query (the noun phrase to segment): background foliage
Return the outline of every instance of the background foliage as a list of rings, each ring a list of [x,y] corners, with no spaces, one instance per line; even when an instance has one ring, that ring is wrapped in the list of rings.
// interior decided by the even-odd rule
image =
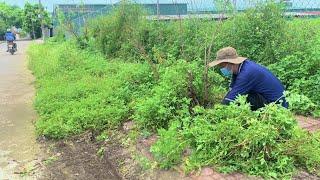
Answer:
[[[7,29],[11,28],[14,26],[17,28],[23,28],[24,33],[25,32],[30,33],[32,38],[37,38],[41,37],[41,24],[42,22],[44,26],[48,26],[51,25],[51,20],[49,16],[49,14],[43,7],[38,4],[34,4],[26,3],[24,8],[22,10],[20,7],[7,5],[3,2],[0,2],[0,37],[4,37],[3,36]]]
[[[26,3],[24,7],[23,14],[23,29],[31,34],[31,38],[33,39],[41,37],[41,24],[43,24],[43,26],[47,26],[51,24],[48,12],[43,9],[45,8],[38,4],[34,4]]]
[[[3,2],[0,2],[0,37],[2,37],[8,28],[12,28],[10,27],[15,26],[18,28],[22,26],[22,11],[19,7],[11,6],[8,5]]]

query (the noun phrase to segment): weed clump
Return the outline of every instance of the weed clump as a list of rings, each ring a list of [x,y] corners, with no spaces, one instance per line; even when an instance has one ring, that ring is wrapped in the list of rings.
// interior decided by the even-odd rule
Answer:
[[[293,116],[289,111],[274,104],[270,104],[256,112],[250,111],[250,105],[245,102],[245,97],[240,97],[237,101],[229,106],[217,105],[212,109],[205,109],[201,107],[194,107],[195,114],[193,119],[188,125],[182,122],[171,125],[167,131],[161,130],[158,142],[152,146],[152,151],[158,160],[160,166],[165,168],[172,166],[181,161],[183,151],[182,147],[187,147],[191,150],[191,154],[185,157],[185,161],[182,164],[187,172],[205,166],[212,166],[221,172],[228,173],[238,171],[254,175],[271,178],[278,178],[291,177],[296,167],[302,167],[307,169],[312,172],[319,173],[319,156],[320,148],[318,135],[311,135],[299,129],[296,121]]]

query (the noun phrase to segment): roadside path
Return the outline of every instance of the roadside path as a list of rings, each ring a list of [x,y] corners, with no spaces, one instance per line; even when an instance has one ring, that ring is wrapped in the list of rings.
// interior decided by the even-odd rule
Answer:
[[[33,108],[32,103],[35,91],[33,85],[34,79],[27,67],[26,49],[32,41],[17,41],[18,47],[18,51],[16,54],[12,55],[6,52],[6,43],[0,43],[0,136],[1,134],[0,143],[0,179],[36,179],[37,175],[27,175],[34,170],[33,169],[37,168],[37,162],[41,162],[38,159],[40,152],[40,146],[37,144],[36,139],[33,122],[37,116]]]

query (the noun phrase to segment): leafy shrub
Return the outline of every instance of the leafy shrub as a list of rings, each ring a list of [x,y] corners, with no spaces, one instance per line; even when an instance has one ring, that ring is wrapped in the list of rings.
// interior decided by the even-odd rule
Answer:
[[[49,14],[47,11],[43,10],[45,8],[40,4],[32,4],[28,2],[27,1],[24,5],[24,7],[23,11],[20,16],[22,17],[23,25],[23,29],[29,33],[30,33],[32,39],[40,38],[41,36],[41,25],[48,26],[50,25],[51,21]],[[37,18],[40,16],[41,16],[41,18]],[[9,14],[11,13],[10,11]]]
[[[134,108],[134,120],[142,127],[148,129],[155,130],[162,127],[167,129],[169,120],[173,119],[177,114],[178,110],[182,108],[188,107],[190,101],[187,97],[187,79],[186,75],[188,68],[188,64],[184,62],[180,62],[175,65],[165,69],[162,77],[160,77],[160,81],[149,93],[138,100]]]
[[[100,17],[94,20],[88,24],[89,36],[92,37],[91,42],[91,46],[97,48],[104,54],[108,57],[120,57],[129,58],[135,60],[134,57],[139,58],[140,56],[138,55],[139,51],[138,47],[140,34],[141,34],[143,29],[145,20],[143,10],[140,6],[126,1],[122,1],[118,7],[109,15]]]
[[[280,174],[284,175],[293,171],[293,159],[282,153],[281,144],[284,140],[291,138],[291,131],[296,126],[296,122],[286,110],[273,105],[268,106],[258,112],[251,112],[249,104],[245,104],[245,99],[243,98],[238,100],[239,106],[234,103],[228,107],[219,105],[208,112],[201,110],[199,115],[195,117],[194,123],[189,130],[192,137],[194,152],[186,163],[187,169],[210,165],[214,165],[224,172],[240,171],[255,175],[276,177],[275,176]]]
[[[219,23],[204,21],[200,21],[193,19],[176,22],[148,22],[143,18],[144,12],[139,6],[126,2],[118,7],[113,13],[98,18],[89,23],[89,33],[92,38],[91,43],[92,47],[97,47],[104,54],[109,57],[123,57],[129,59],[139,59],[142,52],[148,54],[156,62],[166,59],[171,56],[177,59],[184,59],[190,61],[199,60],[204,57],[204,50],[214,43],[210,52],[215,52],[224,46],[233,46],[238,49],[240,54],[255,60],[264,64],[270,64],[277,61],[288,54],[285,44],[284,39],[287,39],[285,28],[286,24],[281,7],[272,3],[247,11],[243,14],[237,15],[230,20]],[[214,53],[207,55],[214,59]]]
[[[317,47],[317,44],[319,44],[319,33],[318,29],[320,28],[319,19],[295,19],[288,21],[286,25],[286,39],[283,40],[282,47],[287,51],[287,55],[298,55],[298,59],[305,60],[304,57],[309,55],[312,53],[312,49]]]
[[[163,129],[159,129],[158,132],[159,137],[160,137],[156,143],[152,146],[150,151],[152,152],[155,158],[159,163],[161,168],[169,168],[181,162],[182,154],[184,149],[187,144],[182,138],[178,131],[181,125],[179,121],[173,121],[170,126],[171,127],[167,130]]]
[[[319,154],[320,148],[320,134],[319,132],[312,134],[305,133],[305,132],[300,129],[297,129],[292,139],[285,144],[285,153],[293,157],[295,161],[296,164],[301,166],[305,168],[310,172],[320,175],[320,152]]]
[[[287,87],[291,91],[296,92],[305,96],[304,101],[304,105],[301,103],[297,104],[297,101],[293,99],[298,107],[292,106],[293,109],[299,113],[307,113],[306,111],[313,109],[313,102],[316,106],[314,111],[318,111],[319,107],[320,99],[319,93],[320,83],[319,85],[320,70],[319,72],[320,65],[319,61],[320,57],[319,51],[317,50],[320,46],[320,34],[317,30],[318,35],[313,33],[314,37],[306,37],[302,38],[301,37],[302,41],[306,41],[306,44],[310,44],[310,46],[304,47],[304,51],[298,51],[291,55],[289,55],[278,62],[273,64],[269,66],[271,70],[277,74],[277,75]],[[312,26],[310,25],[311,32],[313,32]],[[306,40],[311,38],[314,40]],[[311,100],[307,100],[308,97]]]
[[[170,56],[172,56],[176,59],[183,59],[189,61],[198,61],[204,58],[204,51],[207,45],[209,46],[212,40],[212,34],[215,32],[216,24],[215,22],[196,20],[191,19],[178,22],[161,22],[151,23],[151,27],[148,31],[148,37],[145,43],[146,48],[151,56],[159,62],[159,59],[166,59]]]
[[[2,2],[0,4],[0,32],[1,40],[4,40],[2,39],[7,29],[8,28],[14,26],[20,28],[22,27],[23,19],[23,10],[17,6],[13,6],[8,4],[10,3]]]
[[[314,117],[319,118],[320,116],[320,109],[316,109],[312,114]]]
[[[205,109],[201,107],[194,108],[195,114],[189,125],[182,124],[175,121],[176,125],[171,127],[166,131],[161,129],[159,142],[156,143],[152,149],[156,156],[162,167],[169,167],[179,162],[178,158],[183,150],[179,148],[178,144],[183,143],[188,143],[183,147],[190,147],[192,153],[187,158],[184,163],[187,171],[206,166],[213,166],[223,172],[231,172],[238,171],[269,178],[279,178],[290,177],[296,167],[303,167],[309,169],[310,172],[318,172],[319,168],[318,164],[320,148],[319,145],[319,137],[316,135],[311,135],[299,129],[296,121],[291,113],[286,109],[273,104],[268,105],[259,111],[254,112],[250,110],[250,105],[245,102],[245,97],[240,97],[237,101],[229,106],[217,105],[213,108]]]
[[[242,56],[247,57],[263,64],[266,65],[276,62],[281,59],[284,55],[282,47],[286,38],[285,33],[286,22],[283,17],[283,12],[280,6],[272,3],[261,6],[247,10],[245,13],[237,15],[224,23],[221,28],[220,32],[217,38],[222,42],[222,46],[232,46],[237,49],[239,54]]]
[[[320,94],[318,93],[320,89],[320,71],[317,71],[317,73],[313,75],[311,75],[311,74],[301,79],[297,79],[293,84],[292,88],[293,90],[297,90],[305,95],[311,99],[318,107],[319,109],[320,101]]]
[[[286,100],[288,101],[289,105],[289,109],[296,113],[306,115],[310,115],[309,113],[314,111],[316,106],[307,96],[298,94],[293,92],[289,92],[286,96]]]
[[[182,60],[167,67],[160,69],[161,75],[159,82],[150,90],[150,92],[138,99],[133,108],[134,110],[134,114],[133,119],[137,122],[140,127],[154,131],[158,128],[168,128],[170,120],[180,117],[189,116],[189,109],[191,101],[188,87],[190,86],[188,78],[188,72],[194,74],[194,80],[191,82],[194,87],[197,99],[199,103],[203,101],[203,97],[200,92],[203,92],[203,86],[202,71],[196,63],[188,63]],[[211,102],[217,101],[216,97],[221,96],[226,91],[219,85],[211,87],[209,92],[210,96],[209,98]],[[221,76],[213,72],[209,74],[210,83],[214,84],[222,81]]]
[[[99,130],[106,128],[116,127],[129,118],[133,117],[141,127],[154,131],[161,127],[166,129],[170,120],[176,117],[189,116],[189,111],[190,101],[188,91],[189,84],[187,74],[189,70],[194,73],[194,79],[191,83],[194,88],[196,98],[201,102],[202,100],[203,82],[202,75],[203,69],[196,63],[188,63],[184,61],[175,62],[167,61],[165,66],[161,67],[159,72],[161,74],[159,82],[155,82],[148,64],[142,63],[125,63],[118,59],[115,61],[106,61],[101,55],[79,50],[75,44],[71,42],[56,43],[54,42],[49,42],[44,45],[34,45],[29,49],[30,67],[37,79],[36,87],[38,91],[35,102],[35,106],[40,116],[37,126],[38,134],[45,135],[49,137],[61,138],[71,134],[76,134],[88,129]],[[211,103],[218,101],[220,97],[224,94],[225,90],[221,84],[223,80],[221,76],[212,71],[209,74],[210,83],[218,84],[209,88],[209,99]]]
[[[55,138],[60,138],[72,134],[76,134],[88,129],[101,130],[118,126],[125,120],[130,117],[130,104],[134,98],[139,97],[146,91],[148,84],[152,83],[152,78],[150,75],[150,70],[147,64],[128,63],[107,61],[100,56],[78,50],[75,46],[68,42],[64,43],[58,44],[33,45],[29,50],[30,66],[37,79],[37,94],[35,102],[35,106],[40,116],[37,122],[37,130],[39,134]]]

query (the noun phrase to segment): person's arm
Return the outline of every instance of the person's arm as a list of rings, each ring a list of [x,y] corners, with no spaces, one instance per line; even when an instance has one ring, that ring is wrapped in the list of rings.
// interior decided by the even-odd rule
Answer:
[[[243,95],[247,94],[250,90],[252,90],[255,84],[255,77],[250,75],[251,74],[242,74],[238,76],[236,80],[235,80],[231,90],[230,90],[224,98],[222,102],[222,104],[228,105],[229,104],[235,100],[239,95]]]

